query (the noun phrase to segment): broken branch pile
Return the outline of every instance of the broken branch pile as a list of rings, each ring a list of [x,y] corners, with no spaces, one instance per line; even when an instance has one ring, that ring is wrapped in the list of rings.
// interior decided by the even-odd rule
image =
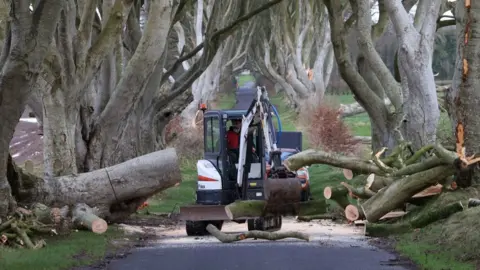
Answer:
[[[415,152],[411,150],[411,145],[407,142],[401,142],[386,155],[388,148],[383,148],[368,159],[343,156],[332,153],[310,150],[304,151],[292,156],[285,161],[285,166],[290,170],[295,170],[301,167],[313,164],[325,164],[344,169],[344,176],[348,179],[335,186],[325,187],[323,197],[336,203],[340,208],[344,209],[344,215],[351,222],[362,220],[367,220],[366,233],[370,235],[383,235],[404,232],[415,228],[419,228],[463,210],[463,204],[458,201],[427,211],[418,210],[409,215],[406,210],[409,205],[421,208],[427,204],[433,202],[441,193],[456,192],[457,184],[453,179],[455,175],[472,169],[474,164],[478,163],[480,158],[466,157],[463,142],[463,127],[460,123],[457,127],[457,141],[456,152],[450,151],[439,144],[427,145]],[[381,224],[386,222],[391,223],[400,217],[405,220],[410,218],[410,222],[398,224]],[[480,200],[470,199],[469,206],[480,204]]]
[[[51,208],[43,204],[35,203],[29,209],[18,207],[13,215],[9,217],[4,221],[0,221],[0,246],[8,246],[18,248],[38,249],[43,247],[47,244],[42,237],[63,234],[68,234],[73,229],[85,229],[93,232],[99,234],[106,232],[108,226],[105,220],[98,217],[95,213],[94,209],[83,203],[79,203],[72,207],[72,211],[69,211],[70,207],[66,206],[59,208]]]

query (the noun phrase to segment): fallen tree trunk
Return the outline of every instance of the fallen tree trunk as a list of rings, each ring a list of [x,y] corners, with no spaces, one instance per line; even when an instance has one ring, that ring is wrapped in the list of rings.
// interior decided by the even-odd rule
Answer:
[[[371,138],[370,136],[355,136],[352,138],[356,141],[359,141],[359,143],[366,144],[371,144],[372,139]]]
[[[24,171],[13,163],[9,165],[9,181],[15,184],[12,192],[20,203],[27,204],[38,202],[53,207],[61,207],[67,205],[73,205],[82,202],[92,207],[98,208],[98,216],[112,222],[118,221],[136,211],[138,207],[149,197],[157,193],[181,183],[181,176],[175,149],[170,148],[138,157],[113,166],[85,173],[43,179]]]
[[[360,220],[365,218],[365,214],[364,214],[362,209],[357,207],[357,206],[350,204],[345,208],[344,214],[347,219],[347,220],[352,221]]]
[[[327,207],[325,200],[313,200],[305,202],[300,202],[276,207],[275,212],[266,211],[266,202],[259,200],[250,200],[246,201],[237,201],[226,206],[225,211],[230,220],[235,220],[244,218],[257,217],[262,217],[275,215],[290,216],[308,216],[322,214],[326,213]]]
[[[357,102],[353,102],[355,103],[347,104],[341,104],[340,107],[339,111],[341,112],[341,117],[344,118],[357,115],[366,112],[364,108]],[[391,101],[387,98],[384,99],[384,104],[388,106],[391,105]]]
[[[261,239],[274,241],[289,238],[294,238],[302,240],[309,241],[309,235],[297,231],[283,232],[278,232],[256,231],[251,231],[240,233],[228,234],[222,232],[212,224],[208,224],[206,228],[209,233],[223,243],[230,243],[247,239]]]
[[[369,222],[373,223],[379,220],[382,216],[395,209],[400,207],[414,195],[430,186],[437,184],[439,179],[444,179],[445,175],[449,175],[455,172],[454,166],[440,166],[425,171],[410,175],[406,177],[393,182],[391,185],[381,190],[369,199],[362,203],[361,207],[366,218]]]
[[[305,166],[309,166],[313,164],[323,164],[330,165],[335,167],[348,169],[354,171],[359,171],[367,173],[373,173],[381,175],[385,173],[374,164],[370,162],[363,159],[353,157],[349,157],[327,152],[313,150],[309,149],[293,155],[284,161],[284,165],[287,169],[291,171],[295,171]]]
[[[453,214],[463,211],[464,207],[461,202],[455,202],[430,211],[426,211],[420,214],[409,222],[404,222],[392,224],[383,224],[367,223],[365,226],[365,235],[373,237],[377,237],[386,236],[394,234],[398,234],[405,233],[411,230],[424,227],[436,221],[447,218]]]

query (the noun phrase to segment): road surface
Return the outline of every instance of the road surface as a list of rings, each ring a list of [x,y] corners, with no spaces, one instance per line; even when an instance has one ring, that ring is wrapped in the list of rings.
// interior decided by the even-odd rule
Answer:
[[[211,236],[198,238],[185,236],[183,228],[179,227],[174,230],[159,230],[160,239],[152,246],[137,249],[125,257],[111,262],[105,268],[111,270],[154,270],[158,269],[173,270],[252,270],[256,269],[267,270],[317,270],[321,269],[332,270],[340,269],[371,270],[394,270],[413,269],[410,263],[399,260],[393,254],[370,245],[365,237],[360,234],[363,230],[351,226],[335,225],[331,222],[299,223],[292,220],[284,220],[282,231],[295,229],[307,233],[312,237],[309,243],[298,240],[284,240],[273,242],[258,240],[247,240],[230,244],[223,244]],[[245,230],[246,224],[225,224],[222,231],[231,232],[237,232]]]

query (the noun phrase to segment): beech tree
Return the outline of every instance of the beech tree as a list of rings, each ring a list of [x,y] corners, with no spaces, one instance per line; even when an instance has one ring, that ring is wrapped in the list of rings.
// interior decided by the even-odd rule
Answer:
[[[212,62],[225,40],[245,22],[257,14],[277,4],[282,0],[267,1],[254,5],[247,1],[210,1],[211,9],[204,32],[205,38],[188,53],[183,49],[178,54],[178,47],[171,43],[178,39],[174,26],[178,23],[183,23],[194,8],[193,2],[186,0],[177,1],[161,0],[142,1],[124,0],[105,0],[67,1],[45,0],[37,1],[22,0],[11,2],[7,12],[2,13],[7,24],[1,62],[3,68],[0,77],[0,121],[2,125],[0,136],[0,218],[13,209],[16,201],[22,203],[36,201],[51,205],[71,204],[84,198],[84,203],[97,206],[95,198],[81,195],[97,190],[112,191],[115,197],[98,203],[101,215],[112,218],[130,213],[149,196],[180,181],[176,152],[171,149],[154,152],[165,147],[162,141],[163,129],[175,114],[180,113],[192,99],[190,87]],[[42,103],[44,139],[44,179],[34,177],[16,166],[8,155],[9,144],[25,105],[39,99],[30,99],[33,93],[40,94]],[[187,71],[177,72],[182,63],[196,55],[199,51],[203,51]],[[140,21],[140,13],[142,6],[146,12]],[[125,166],[122,170],[114,166],[121,163]],[[121,194],[115,193],[115,187],[122,190]]]
[[[424,1],[418,2],[414,21],[412,22],[407,11],[400,1],[394,0],[379,1],[379,20],[372,29],[369,0],[349,1],[353,14],[345,21],[343,15],[343,8],[340,2],[325,1],[329,14],[330,23],[333,27],[331,33],[336,59],[342,76],[349,86],[357,100],[368,113],[372,123],[372,141],[374,150],[384,146],[392,150],[394,145],[404,139],[412,143],[415,149],[435,141],[437,123],[439,116],[439,111],[435,84],[431,65],[436,24],[442,1]],[[390,20],[394,27],[399,41],[398,62],[400,83],[389,70],[373,46],[373,40],[381,34]],[[350,24],[354,23],[359,34],[358,44],[364,59],[358,65],[367,64],[371,72],[361,74],[349,58],[346,43],[346,32]],[[383,103],[383,97],[387,97],[391,102],[393,109]]]
[[[322,100],[327,86],[333,66],[333,52],[329,33],[330,28],[325,7],[320,1],[284,1],[276,7],[271,9],[269,16],[256,18],[257,24],[254,30],[256,34],[252,44],[251,54],[250,58],[258,71],[280,85],[287,94],[293,104],[299,105],[315,97],[316,102]],[[271,24],[271,28],[263,27]],[[311,71],[310,78],[307,72]]]
[[[193,82],[192,87],[193,100],[185,109],[182,113],[183,118],[189,122],[192,118],[197,110],[200,102],[204,102],[211,101],[221,86],[221,81],[232,75],[234,71],[244,66],[245,60],[245,50],[250,44],[253,36],[252,23],[248,22],[240,26],[238,31],[228,36],[218,49],[212,61],[198,79]],[[191,40],[192,45],[197,46],[204,42],[203,29],[203,20],[205,16],[208,21],[211,16],[212,6],[215,1],[205,1],[207,5],[203,7],[203,0],[197,0],[195,16],[191,16],[193,22],[189,23],[189,32],[194,32],[195,39]],[[238,9],[243,8],[247,10],[260,6],[262,2],[245,1],[244,7],[237,5],[232,5],[231,9]],[[174,26],[179,38],[179,43],[185,43],[185,27],[178,23]],[[190,69],[191,63],[184,61],[181,66],[186,70]],[[217,25],[223,24],[227,17],[217,17]],[[203,50],[200,50],[194,58],[202,57]]]
[[[476,154],[480,152],[479,135],[480,137],[480,121],[475,112],[480,104],[480,97],[478,90],[479,78],[474,74],[478,74],[480,63],[478,57],[479,50],[478,45],[479,14],[480,3],[473,1],[457,0],[455,8],[456,34],[457,39],[456,62],[452,85],[448,90],[447,95],[447,108],[452,124],[452,128],[457,135],[458,132],[457,126],[462,125],[465,136],[464,146],[468,156]],[[460,186],[468,186],[480,183],[480,174],[479,174],[478,166],[473,168],[465,173],[461,174],[458,180]]]

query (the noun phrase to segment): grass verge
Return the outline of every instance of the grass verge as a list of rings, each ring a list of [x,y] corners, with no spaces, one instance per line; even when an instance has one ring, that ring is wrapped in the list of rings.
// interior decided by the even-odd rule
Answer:
[[[31,270],[31,269],[40,270],[63,270],[78,266],[88,265],[100,260],[106,256],[108,252],[115,249],[110,241],[123,237],[123,232],[117,227],[111,226],[105,234],[99,235],[86,231],[73,232],[67,236],[58,236],[46,238],[47,246],[38,250],[0,248],[0,269]]]

